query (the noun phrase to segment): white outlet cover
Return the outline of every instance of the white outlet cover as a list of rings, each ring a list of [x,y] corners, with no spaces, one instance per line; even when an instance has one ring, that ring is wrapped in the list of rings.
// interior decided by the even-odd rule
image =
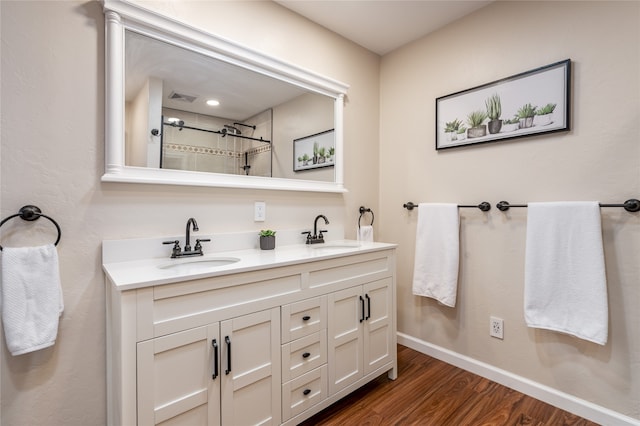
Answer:
[[[261,201],[256,201],[254,205],[254,221],[257,222],[264,222],[266,219],[266,203]]]

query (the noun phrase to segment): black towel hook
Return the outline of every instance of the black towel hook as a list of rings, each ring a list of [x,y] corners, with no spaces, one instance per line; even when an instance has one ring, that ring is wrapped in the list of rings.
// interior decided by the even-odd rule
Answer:
[[[40,208],[36,206],[32,205],[26,205],[21,208],[18,213],[10,216],[4,219],[0,223],[0,227],[9,220],[13,218],[18,217],[26,221],[34,221],[42,217],[43,217],[51,221],[55,226],[58,232],[58,236],[54,244],[56,247],[61,238],[61,231],[60,227],[56,221],[50,217],[42,213]],[[0,252],[3,248],[0,244]]]
[[[360,230],[361,224],[361,220],[365,212],[370,212],[372,217],[370,225],[372,226],[374,222],[374,215],[373,211],[369,208],[365,208],[364,206],[360,206],[359,211],[360,215],[358,221],[358,227]]]

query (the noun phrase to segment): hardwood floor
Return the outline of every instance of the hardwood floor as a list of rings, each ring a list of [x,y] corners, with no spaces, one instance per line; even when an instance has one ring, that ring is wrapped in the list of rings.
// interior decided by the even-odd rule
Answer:
[[[333,425],[364,425],[483,426],[521,425],[548,426],[570,425],[575,426],[597,426],[597,424],[527,396],[501,385],[398,344],[398,379],[392,382],[384,375],[373,381],[301,424],[302,426]]]

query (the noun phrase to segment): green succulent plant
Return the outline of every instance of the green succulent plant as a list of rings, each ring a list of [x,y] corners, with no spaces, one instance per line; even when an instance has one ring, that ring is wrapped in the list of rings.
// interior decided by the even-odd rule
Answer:
[[[552,113],[555,110],[556,104],[549,103],[543,107],[540,108],[536,110],[535,114],[538,115],[543,115]]]
[[[462,134],[466,132],[467,128],[463,125],[461,125],[457,130],[457,134]]]
[[[471,128],[481,126],[484,121],[487,117],[487,113],[486,112],[481,110],[478,110],[471,113],[467,116],[467,122]]]
[[[268,230],[261,230],[259,233],[259,235],[260,237],[275,236],[276,232],[276,231],[271,230],[267,229]]]
[[[517,113],[517,117],[522,118],[532,117],[536,114],[535,113],[537,107],[533,106],[529,103],[524,105],[519,109]]]
[[[457,132],[460,127],[462,124],[462,122],[456,118],[456,119],[450,122],[446,122],[445,125],[445,132]]]
[[[490,97],[485,101],[486,111],[487,117],[491,120],[496,120],[500,118],[502,110],[501,109],[501,103],[500,96],[496,93]]]
[[[517,116],[515,116],[515,117],[511,119],[507,119],[503,120],[503,124],[515,124],[519,122],[519,120]]]

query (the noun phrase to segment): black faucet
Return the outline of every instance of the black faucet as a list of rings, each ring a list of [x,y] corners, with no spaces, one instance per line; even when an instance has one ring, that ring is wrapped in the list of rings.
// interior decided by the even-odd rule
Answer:
[[[184,250],[181,251],[180,246],[178,240],[170,241],[163,242],[163,244],[174,244],[172,251],[171,258],[176,258],[186,256],[203,256],[201,242],[207,242],[211,239],[196,239],[196,244],[193,250],[191,248],[190,239],[191,228],[194,232],[199,230],[196,220],[193,218],[189,218],[186,225],[185,239],[185,243]]]
[[[326,226],[330,223],[326,216],[322,215],[318,215],[314,221],[314,228],[312,236],[310,231],[301,232],[303,234],[307,234],[306,244],[324,243],[323,232],[329,232],[326,230],[318,230],[317,223],[320,218],[324,219]]]
[[[193,227],[193,231],[199,231],[199,229],[196,220],[193,218],[189,218],[186,224],[186,234],[185,241],[184,252],[189,252],[191,251],[190,238],[190,232],[191,224]]]

